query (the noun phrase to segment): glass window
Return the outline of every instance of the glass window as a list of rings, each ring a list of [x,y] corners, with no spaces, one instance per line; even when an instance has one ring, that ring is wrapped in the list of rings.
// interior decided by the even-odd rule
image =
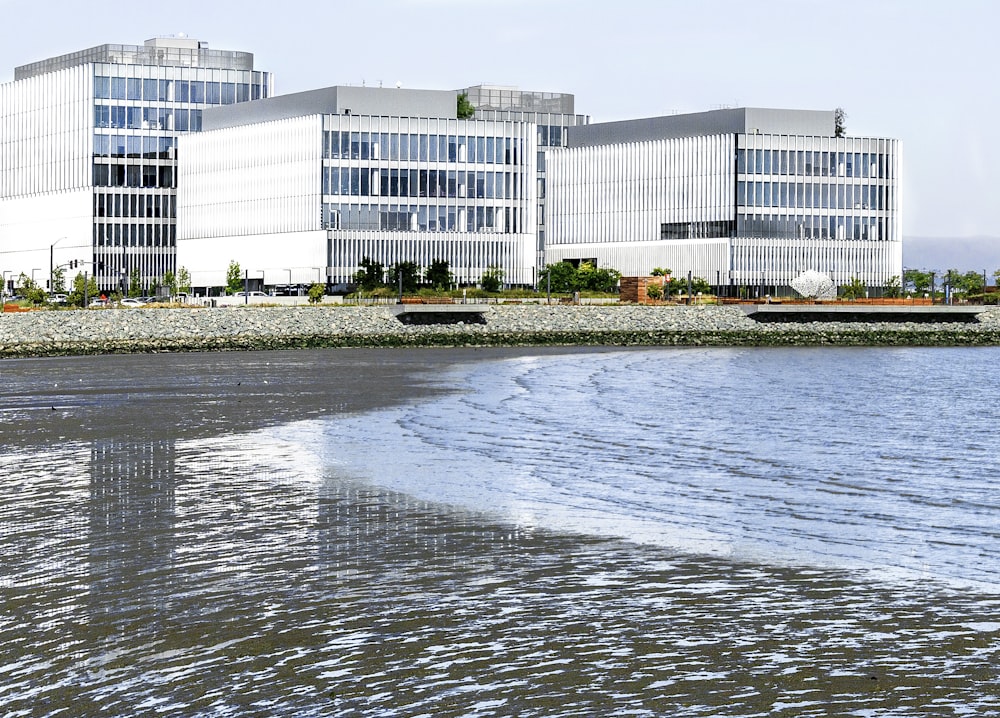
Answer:
[[[109,155],[110,146],[109,137],[106,135],[94,134],[94,155],[104,157]]]
[[[496,151],[495,146],[496,142],[494,137],[487,137],[485,141],[486,156],[485,161],[491,164],[495,163],[495,153]]]
[[[781,150],[780,155],[780,173],[783,175],[787,175],[789,172],[789,152],[786,150]]]
[[[548,132],[549,128],[545,125],[538,125],[538,145],[543,147],[549,145]]]
[[[754,174],[763,174],[763,151],[759,149],[755,151],[755,157]]]
[[[236,101],[236,87],[235,83],[221,83],[221,104],[234,104]]]
[[[101,76],[95,76],[94,81],[94,90],[95,98],[102,99],[110,99],[110,78]]]
[[[190,102],[190,83],[187,81],[177,81],[175,89],[175,102]]]
[[[737,206],[746,206],[747,202],[747,183],[742,180],[738,182],[737,189]]]
[[[248,83],[240,83],[236,85],[236,102],[244,102],[249,101],[250,93],[250,87]]]
[[[190,89],[190,102],[195,103],[205,103],[205,83],[202,81],[192,81],[189,83]]]
[[[771,164],[772,154],[770,150],[763,150],[763,174],[767,175],[771,175]]]
[[[117,106],[112,106],[110,109],[110,113],[111,127],[116,128],[125,128],[126,116],[125,107]]]
[[[127,107],[127,127],[131,129],[142,129],[142,108],[136,107]]]
[[[187,109],[179,109],[174,111],[174,129],[179,132],[186,132],[190,130],[189,121],[189,114]]]
[[[111,99],[125,99],[126,95],[126,85],[125,78],[113,77],[111,80]]]
[[[190,111],[190,131],[200,132],[202,129],[202,111],[199,109],[194,109]]]
[[[142,81],[143,87],[143,99],[146,101],[155,101],[159,100],[158,83],[156,79],[146,79]]]
[[[562,146],[562,130],[561,126],[549,126],[549,137],[550,145],[555,147]]]
[[[205,82],[205,99],[206,103],[216,105],[221,104],[221,94],[220,83],[216,82]]]
[[[127,99],[132,100],[142,100],[142,80],[138,78],[128,78],[126,82],[127,86]]]
[[[419,157],[419,148],[418,135],[414,134],[409,134],[409,159],[412,161],[417,161]]]
[[[422,163],[428,161],[428,139],[427,135],[421,134],[419,137],[419,159]]]
[[[158,80],[158,87],[159,92],[158,101],[170,101],[170,93],[172,82],[171,80]]]
[[[95,105],[94,109],[95,113],[94,120],[94,126],[97,128],[106,128],[110,127],[110,109],[108,106],[100,105]]]
[[[746,174],[746,158],[747,150],[743,149],[739,149],[737,153],[737,170],[738,174]]]

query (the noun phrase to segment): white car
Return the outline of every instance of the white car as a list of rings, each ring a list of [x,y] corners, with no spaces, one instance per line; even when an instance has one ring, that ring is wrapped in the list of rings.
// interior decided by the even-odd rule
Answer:
[[[265,297],[269,296],[265,292],[259,291],[252,291],[248,292],[238,292],[233,296],[240,297]]]
[[[123,298],[120,303],[123,306],[140,307],[145,305],[145,302],[138,298]]]

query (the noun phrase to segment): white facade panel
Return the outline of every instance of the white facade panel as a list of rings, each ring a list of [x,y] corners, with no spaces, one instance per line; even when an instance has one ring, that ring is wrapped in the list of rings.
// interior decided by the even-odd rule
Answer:
[[[90,185],[92,111],[89,67],[80,66],[0,85],[0,197],[40,194],[85,187]]]
[[[221,236],[206,238],[189,238],[178,243],[178,266],[188,269],[194,287],[226,287],[229,262],[236,261],[251,280],[261,280],[264,285],[326,283],[327,246],[325,230]]]
[[[549,154],[549,208],[546,262],[589,259],[628,275],[646,275],[655,267],[670,267],[677,275],[691,271],[714,285],[787,287],[796,276],[809,268],[827,273],[840,285],[856,277],[871,287],[880,287],[901,274],[901,150],[897,140],[741,134],[701,136],[579,147]]]
[[[322,147],[321,116],[315,115],[184,136],[180,138],[179,151],[185,159],[180,165],[178,183],[178,240],[239,235],[265,235],[321,229],[321,171]]]
[[[569,149],[549,153],[548,160],[549,209],[547,251],[561,244],[640,242],[659,242],[662,223],[721,221],[732,220],[732,195],[735,179],[733,162],[734,136],[710,136]]]

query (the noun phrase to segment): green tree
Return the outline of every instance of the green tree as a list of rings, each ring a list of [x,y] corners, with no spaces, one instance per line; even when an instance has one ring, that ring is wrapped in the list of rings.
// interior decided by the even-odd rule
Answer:
[[[471,119],[475,113],[475,108],[469,101],[467,93],[460,93],[457,97],[457,119]]]
[[[435,259],[425,271],[424,276],[425,282],[435,289],[448,289],[453,283],[453,276],[450,271],[449,264],[446,260],[439,259]]]
[[[890,298],[896,298],[900,297],[901,293],[900,279],[898,275],[894,275],[886,281],[883,291],[885,297]]]
[[[361,290],[366,291],[372,291],[378,287],[384,286],[383,278],[384,276],[384,265],[367,257],[363,257],[360,263],[360,268],[352,277],[354,283],[358,285]]]
[[[834,119],[835,123],[834,134],[836,138],[844,137],[846,133],[846,123],[847,115],[844,109],[839,107],[834,110]]]
[[[660,300],[663,296],[663,288],[661,285],[654,283],[646,285],[646,293],[647,297],[654,300]]]
[[[325,285],[317,282],[311,285],[308,290],[308,303],[317,304],[321,303],[325,294]]]
[[[228,267],[226,278],[226,293],[231,295],[244,290],[244,279],[242,275],[240,264],[236,260],[231,260]]]
[[[668,268],[664,268],[656,267],[651,272],[651,276],[668,276],[672,274],[672,270]]]
[[[189,271],[183,266],[178,270],[177,281],[177,292],[187,293],[191,293],[191,279]]]
[[[134,267],[130,272],[129,278],[128,297],[138,297],[143,295],[141,280],[141,275],[138,268]]]
[[[955,270],[950,270],[945,274],[945,279],[952,288],[953,293],[966,297],[974,295],[981,295],[984,290],[984,279],[983,275],[975,271],[970,271],[962,274]]]
[[[579,289],[604,293],[610,293],[616,290],[620,277],[620,273],[613,269],[599,268],[588,262],[583,262],[577,270],[577,279],[576,283]]]
[[[72,289],[68,294],[67,302],[78,307],[82,307],[86,305],[87,301],[99,297],[99,292],[97,282],[95,277],[91,276],[85,278],[83,273],[77,273],[73,280],[73,285]]]
[[[568,262],[558,262],[547,265],[540,273],[540,287],[550,289],[554,292],[561,293],[571,292],[579,290],[577,270]]]
[[[904,270],[903,281],[904,290],[908,286],[912,285],[914,293],[921,294],[930,291],[931,277],[929,272],[913,269]]]
[[[22,272],[19,276],[15,292],[17,294],[33,304],[42,304],[46,302],[47,298],[45,290],[41,287],[31,278]]]
[[[173,271],[168,270],[163,274],[162,285],[166,290],[170,298],[173,298],[178,292],[178,280]]]
[[[667,292],[672,295],[687,294],[688,288],[687,277],[683,277],[673,278],[666,286]],[[712,291],[711,285],[704,278],[696,276],[692,276],[691,283],[691,294],[696,296],[699,292],[703,294],[710,294]]]
[[[53,270],[52,277],[52,285],[49,292],[53,294],[58,293],[63,293],[66,291],[65,286],[65,269],[62,267],[58,267]]]
[[[402,276],[402,291],[405,293],[413,293],[417,291],[420,275],[419,266],[415,263],[411,261],[404,261],[391,266],[389,270],[390,288],[395,290],[400,287],[400,276]]]
[[[498,292],[502,289],[504,273],[501,268],[495,266],[491,266],[480,276],[480,285],[483,290],[489,292]]]
[[[849,281],[842,287],[842,296],[846,299],[850,299],[852,300],[865,297],[866,291],[866,285],[859,277],[851,277]]]

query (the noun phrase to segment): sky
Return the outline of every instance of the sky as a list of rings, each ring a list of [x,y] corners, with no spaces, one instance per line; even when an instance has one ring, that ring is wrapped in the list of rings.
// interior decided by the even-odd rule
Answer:
[[[897,138],[903,141],[904,236],[953,238],[1000,237],[996,208],[1000,195],[1000,144],[993,138],[1000,111],[996,30],[1000,25],[1000,0],[614,0],[326,0],[239,0],[172,0],[168,3],[61,0],[0,0],[5,19],[0,35],[0,83],[12,80],[15,66],[106,43],[141,45],[148,38],[182,33],[207,42],[211,48],[254,52],[257,69],[274,72],[277,95],[338,84],[453,89],[484,83],[575,94],[577,111],[597,122],[742,106],[847,111],[847,135]]]

